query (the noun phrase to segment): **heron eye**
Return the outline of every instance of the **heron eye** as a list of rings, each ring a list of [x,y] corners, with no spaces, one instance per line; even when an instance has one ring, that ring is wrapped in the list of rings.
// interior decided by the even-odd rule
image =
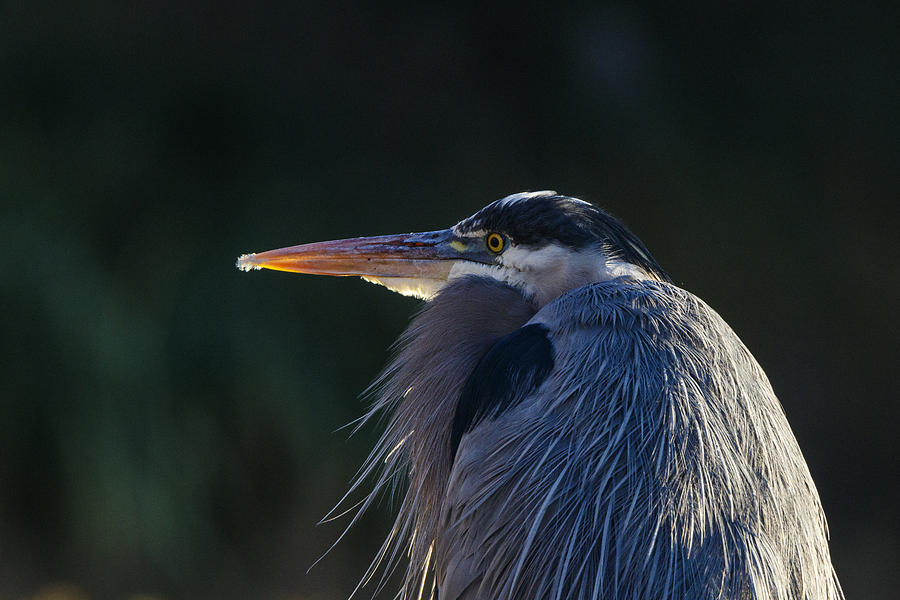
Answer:
[[[489,250],[495,253],[499,253],[503,250],[504,246],[504,239],[500,234],[496,233],[489,233],[486,238],[486,243]]]

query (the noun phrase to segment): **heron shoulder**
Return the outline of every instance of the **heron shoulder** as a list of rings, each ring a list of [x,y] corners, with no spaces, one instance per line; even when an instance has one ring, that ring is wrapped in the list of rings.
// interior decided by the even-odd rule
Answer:
[[[686,376],[708,390],[717,390],[738,384],[753,392],[754,400],[745,395],[742,402],[780,410],[780,405],[763,370],[738,336],[717,312],[697,296],[671,283],[656,280],[621,277],[613,280],[589,284],[563,294],[536,313],[529,322],[546,326],[559,362],[587,369],[612,362],[619,364],[621,380],[636,385],[669,387]],[[711,399],[718,393],[709,393]]]
[[[607,281],[592,283],[566,292],[542,308],[529,322],[543,324],[549,328],[554,339],[558,341],[573,333],[586,331],[614,333],[607,341],[624,341],[634,340],[650,343],[668,340],[674,343],[708,346],[713,344],[743,347],[738,338],[717,312],[695,295],[671,283],[650,279],[620,277]]]

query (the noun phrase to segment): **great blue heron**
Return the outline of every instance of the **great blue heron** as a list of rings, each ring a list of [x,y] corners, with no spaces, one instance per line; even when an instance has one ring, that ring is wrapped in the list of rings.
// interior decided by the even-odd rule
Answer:
[[[824,514],[808,468],[765,373],[731,328],[703,301],[674,285],[642,242],[615,218],[586,202],[549,192],[515,194],[494,202],[447,230],[315,243],[242,256],[237,266],[331,275],[354,275],[427,301],[400,340],[399,353],[377,382],[380,394],[364,420],[387,411],[391,420],[353,487],[372,476],[376,483],[361,505],[362,512],[381,494],[408,480],[396,521],[365,578],[373,577],[381,562],[386,574],[409,555],[401,597],[455,599],[713,599],[830,600],[844,597],[830,561]]]

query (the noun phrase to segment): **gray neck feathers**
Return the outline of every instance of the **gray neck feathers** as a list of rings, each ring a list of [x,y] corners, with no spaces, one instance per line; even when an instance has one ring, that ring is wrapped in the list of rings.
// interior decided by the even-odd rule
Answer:
[[[358,489],[365,480],[376,476],[376,485],[364,500],[350,527],[376,498],[403,488],[402,482],[408,477],[408,486],[393,527],[361,584],[373,578],[380,567],[384,574],[376,589],[376,594],[400,557],[408,552],[411,566],[416,572],[407,573],[406,597],[416,597],[419,589],[413,589],[422,571],[427,573],[432,543],[438,530],[440,509],[453,460],[450,439],[456,406],[467,377],[495,340],[522,326],[535,314],[536,308],[515,289],[487,278],[471,276],[454,281],[424,306],[399,340],[396,357],[371,387],[377,392],[377,400],[362,419],[360,426],[377,416],[391,414],[389,425],[370,455],[348,494]]]

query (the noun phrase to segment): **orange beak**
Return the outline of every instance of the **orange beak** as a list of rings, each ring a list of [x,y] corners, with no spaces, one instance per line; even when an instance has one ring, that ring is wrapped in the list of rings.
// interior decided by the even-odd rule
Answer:
[[[236,265],[241,270],[267,269],[300,273],[337,276],[359,276],[376,279],[395,278],[446,280],[455,261],[462,259],[466,248],[465,243],[455,237],[451,229],[431,232],[356,238],[306,244],[239,256]]]

